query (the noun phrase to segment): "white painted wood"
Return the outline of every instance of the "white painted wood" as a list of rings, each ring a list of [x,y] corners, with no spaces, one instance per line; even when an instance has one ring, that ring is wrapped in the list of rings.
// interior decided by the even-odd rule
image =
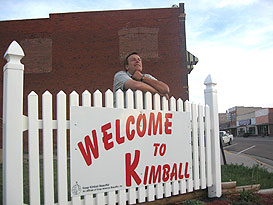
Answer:
[[[122,91],[120,90],[119,89],[116,93],[116,107],[119,108],[124,108],[124,95]],[[124,189],[122,190],[118,190],[118,204],[125,205],[126,205],[127,198],[126,194],[126,190]]]
[[[3,204],[23,204],[23,164],[22,157],[23,149],[22,133],[23,105],[23,79],[24,65],[19,61],[23,58],[24,54],[22,49],[19,44],[15,41],[13,41],[8,48],[4,56],[7,62],[3,69],[3,139]]]
[[[166,182],[168,183],[164,183],[164,197],[168,197],[171,196],[172,187],[170,182]],[[162,97],[162,109],[163,111],[167,111],[169,110],[168,107],[168,99],[167,101],[166,97]]]
[[[193,190],[193,180],[191,179],[187,180],[186,179],[186,184],[187,190],[188,192],[192,192]],[[184,106],[184,108],[185,112],[189,112],[191,111],[190,109],[190,105],[189,101],[185,101]],[[193,166],[192,166],[189,172],[190,176],[194,177],[193,176]],[[191,137],[191,143],[192,141],[192,135]],[[191,146],[191,150],[192,152],[192,148]]]
[[[179,185],[179,181],[177,181],[179,180],[175,181],[171,183],[172,185],[172,195],[176,195],[179,194],[179,187],[180,189]],[[177,109],[176,101],[174,97],[171,97],[170,102],[170,111],[171,111],[175,112]]]
[[[89,107],[91,106],[91,93],[87,90],[85,90],[82,94],[82,106]]]
[[[43,163],[44,195],[44,204],[46,205],[50,205],[54,204],[54,191],[53,160],[53,138],[52,117],[52,95],[47,90],[42,96],[42,108],[43,130]]]
[[[60,91],[57,95],[57,163],[58,185],[58,204],[63,205],[67,204],[68,197],[67,192],[68,192],[67,187],[67,145],[66,124],[66,94],[62,91]]]
[[[69,99],[70,106],[78,106],[79,104],[79,96],[77,92],[74,91],[70,94]],[[80,196],[74,196],[76,197],[72,197],[72,204],[75,205],[81,205],[81,201]],[[72,166],[70,163],[70,170]],[[71,188],[70,186],[70,190],[71,192]]]
[[[144,95],[144,109],[148,110],[152,110],[152,94],[150,92],[146,92]]]
[[[105,93],[105,107],[112,108],[113,108],[113,93],[109,88]]]
[[[120,88],[117,92],[116,90],[116,107],[119,108],[124,108],[124,94],[122,90],[121,92]]]
[[[204,112],[204,108],[202,105],[198,105],[198,121],[199,133],[198,131],[199,139],[199,151],[200,169],[200,183],[201,189],[205,189],[206,187],[206,177],[205,160],[205,151],[204,134]]]
[[[33,91],[28,95],[28,121],[29,119],[28,125],[29,123],[28,132],[28,140],[29,162],[29,200],[31,205],[40,204],[40,184],[39,153],[39,137],[38,116],[38,98],[37,94]]]
[[[126,108],[129,109],[134,109],[134,95],[133,91],[129,89],[129,90],[126,91],[125,99],[126,103],[124,104],[126,104]]]
[[[153,107],[154,109],[152,110],[160,110],[161,108],[160,96],[156,93],[155,95],[154,93],[153,100]],[[156,195],[156,199],[159,199],[163,198],[163,192],[164,194],[163,185],[162,183],[158,183],[160,184],[156,184],[156,188],[155,193]]]
[[[210,113],[208,105],[206,105],[205,108],[205,134],[206,152],[206,165],[207,183],[207,187],[213,186],[212,185],[212,171],[211,148],[211,141],[210,118]]]
[[[200,188],[199,177],[199,160],[198,156],[199,156],[198,144],[197,119],[197,108],[196,104],[192,104],[192,133],[193,151],[193,173],[194,185],[194,189],[197,190]]]
[[[94,105],[94,107],[102,107],[102,93],[98,90],[96,90],[93,95]],[[96,194],[96,204],[101,205],[99,204],[104,205],[106,202],[105,203],[106,199],[103,192],[101,193]]]
[[[152,110],[152,97],[153,97],[151,93],[150,92],[146,92],[144,95],[144,108],[147,110]],[[155,199],[155,186],[153,185],[148,185],[146,191],[147,199],[150,203],[150,201],[154,201]]]
[[[138,91],[135,91],[135,108],[141,110],[143,109],[143,95],[141,91],[140,90],[136,90]]]
[[[177,101],[177,111],[183,112],[184,110],[183,106],[184,108],[183,103],[183,102],[181,98],[180,97]]]
[[[212,128],[211,133],[211,139],[212,145],[211,150],[213,154],[212,157],[212,168],[213,184],[208,190],[208,196],[211,197],[219,197],[222,195],[221,180],[221,166],[220,155],[221,155],[220,151],[219,130],[219,125],[218,106],[217,91],[215,87],[216,84],[212,79],[210,74],[206,79],[204,83],[206,85],[206,89],[204,90],[205,96],[205,104],[206,104],[210,107],[211,127]]]
[[[102,107],[102,93],[98,90],[96,90],[93,95],[93,98],[94,102],[93,103],[94,107]]]
[[[180,183],[180,194],[182,194],[186,193],[186,189],[187,185],[186,180],[181,180]]]
[[[113,93],[109,88],[105,93],[105,107],[109,108],[113,108]],[[117,199],[115,192],[116,191],[111,191],[107,193],[107,204],[111,205],[115,205],[118,202]]]

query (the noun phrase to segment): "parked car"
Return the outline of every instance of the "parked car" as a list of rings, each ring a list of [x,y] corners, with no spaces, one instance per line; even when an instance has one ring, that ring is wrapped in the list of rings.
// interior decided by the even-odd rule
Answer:
[[[225,131],[220,131],[220,134],[219,134],[222,139],[222,141],[224,144],[228,144],[231,145],[233,140],[233,135],[228,133]]]

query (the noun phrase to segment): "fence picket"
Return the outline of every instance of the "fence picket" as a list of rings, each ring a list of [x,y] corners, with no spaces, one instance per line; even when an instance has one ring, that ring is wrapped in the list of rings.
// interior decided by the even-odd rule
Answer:
[[[120,90],[119,89],[116,93],[116,107],[119,108],[124,108],[124,93]],[[121,204],[126,205],[127,198],[126,193],[126,189],[121,189],[123,190],[118,190],[118,204]]]
[[[199,158],[198,141],[198,134],[197,129],[198,131],[197,118],[197,109],[196,104],[192,104],[192,134],[193,152],[193,173],[194,185],[194,189],[197,190],[200,188],[199,177],[199,161],[198,156]]]
[[[66,94],[62,91],[60,91],[57,95],[57,155],[58,185],[58,202],[60,205],[64,204],[63,205],[67,204],[68,197],[67,194],[67,151],[66,120]]]
[[[133,91],[129,89],[129,90],[126,91],[125,96],[126,108],[131,109],[135,108],[134,107],[134,95]]]
[[[29,187],[30,195],[29,193],[30,200],[30,204],[40,204],[40,184],[39,153],[39,135],[38,114],[38,97],[36,93],[32,91],[28,96],[28,117],[29,123],[28,121],[29,128],[28,126],[29,131],[28,132],[29,136],[28,140],[29,144],[28,150],[29,148]]]
[[[166,182],[164,185],[164,196],[167,197],[171,196],[172,186],[170,182]],[[164,111],[168,111],[168,99],[167,101],[166,97],[162,97],[162,110]]]
[[[187,180],[186,187],[187,185],[187,190],[188,192],[192,192],[193,190],[193,173],[192,175],[193,170],[192,170],[193,168],[193,164],[189,172],[190,176],[192,176],[192,179]],[[186,101],[184,104],[185,113],[186,112],[190,112],[190,105],[189,101]],[[191,144],[192,142],[192,135],[191,137]],[[192,145],[191,147],[191,153],[192,151]],[[189,163],[192,164],[192,163],[193,162]]]
[[[199,151],[200,169],[200,183],[201,189],[205,189],[206,187],[206,176],[205,171],[206,173],[205,166],[205,153],[204,136],[204,116],[204,108],[202,105],[198,105],[198,118],[199,136]]]
[[[53,166],[53,139],[52,118],[52,95],[47,90],[42,96],[42,103],[43,133],[43,167],[44,173],[43,171],[44,179],[44,203],[45,205],[50,204],[48,205],[54,204],[54,187]]]
[[[179,194],[179,181],[177,180],[173,182],[172,183],[172,195],[176,195]],[[171,97],[170,100],[170,111],[174,111],[173,112],[177,111],[177,107],[175,98],[173,97]]]
[[[94,105],[94,107],[102,107],[102,93],[98,90],[96,90],[93,95]],[[100,205],[104,205],[106,200],[105,199],[104,193],[103,192],[101,193],[97,193],[96,196],[96,204]]]
[[[105,93],[105,107],[109,108],[113,108],[113,93],[109,88]],[[115,205],[117,202],[116,198],[116,194],[115,191],[110,191],[109,193],[108,191],[107,200],[107,204],[111,205]]]
[[[91,105],[91,93],[89,91],[85,90],[82,94],[82,106],[86,107],[90,107]],[[91,195],[85,195],[84,198],[84,203],[87,204],[94,204],[94,201],[92,193]]]
[[[82,94],[82,105],[86,107],[90,107],[91,105],[91,93],[87,90],[85,90]]]
[[[205,136],[206,142],[205,140],[206,146],[206,165],[207,183],[207,187],[211,187],[212,185],[212,171],[211,154],[211,141],[210,118],[210,109],[207,104],[205,107]]]
[[[163,192],[164,194],[163,188],[164,188],[162,183],[158,183],[160,184],[156,184],[156,199],[160,199],[163,198]],[[158,110],[159,111],[161,106],[160,103],[160,97],[157,93],[153,96],[154,98],[153,104],[154,110]]]
[[[146,92],[144,96],[144,108],[147,110],[152,110],[152,94],[150,92]],[[155,186],[153,185],[148,185],[147,187],[146,194],[147,192],[148,201],[154,201],[155,199]]]
[[[70,106],[78,106],[79,104],[79,96],[77,92],[73,91],[70,95],[69,98],[70,96]],[[75,205],[80,205],[81,203],[80,196],[74,196],[76,197],[72,197],[72,204]],[[70,166],[70,170],[72,168],[71,164]],[[71,191],[71,186],[70,189]],[[71,173],[71,170],[70,171]]]

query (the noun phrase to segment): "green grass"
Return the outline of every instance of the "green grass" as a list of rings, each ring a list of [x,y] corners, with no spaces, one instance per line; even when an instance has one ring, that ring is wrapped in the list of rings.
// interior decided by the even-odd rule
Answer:
[[[273,173],[269,173],[267,170],[256,165],[251,168],[246,167],[242,165],[236,165],[230,164],[232,165],[222,165],[221,169],[222,175],[222,182],[236,181],[237,182],[237,186],[250,185],[257,184],[261,184],[261,189],[273,188]]]
[[[273,173],[269,173],[266,169],[258,167],[259,166],[254,166],[251,168],[246,167],[242,165],[222,165],[221,169],[222,173],[222,182],[236,181],[238,186],[257,184],[261,184],[261,189],[273,188]],[[28,164],[26,161],[24,164],[24,202],[27,203],[29,202],[29,193],[28,176]],[[3,185],[2,176],[2,164],[0,164],[0,203],[2,200],[2,183]],[[57,181],[56,174],[56,162],[54,162],[54,168],[55,174],[54,172],[55,180],[55,203],[57,200],[57,186],[56,179]],[[43,196],[42,171],[42,166],[41,169],[41,202],[43,202]],[[71,198],[70,193],[68,197],[70,201]]]

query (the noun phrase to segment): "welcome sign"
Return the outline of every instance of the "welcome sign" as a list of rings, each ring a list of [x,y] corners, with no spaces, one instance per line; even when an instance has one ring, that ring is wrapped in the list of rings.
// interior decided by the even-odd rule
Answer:
[[[72,106],[70,116],[70,141],[71,163],[71,178],[72,196],[92,194],[96,193],[161,183],[191,178],[191,165],[192,161],[191,157],[190,122],[190,114],[187,112],[155,111],[111,108],[98,108],[90,107]]]

